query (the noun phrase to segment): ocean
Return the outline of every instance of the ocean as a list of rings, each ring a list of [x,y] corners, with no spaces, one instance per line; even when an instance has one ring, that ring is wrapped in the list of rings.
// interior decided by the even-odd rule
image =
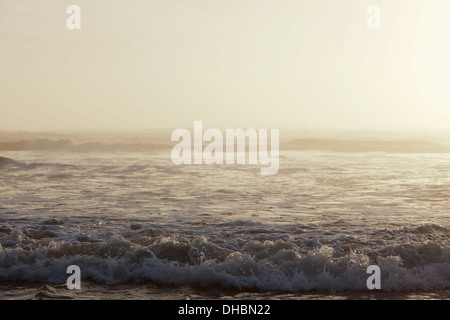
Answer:
[[[0,299],[362,299],[450,299],[450,153],[345,152],[326,150],[281,150],[280,167],[277,175],[261,176],[258,165],[176,165],[171,162],[169,150],[94,150],[75,150],[59,144],[57,148],[34,148],[17,151],[2,151],[0,161]],[[381,271],[381,290],[369,290],[366,286],[368,265],[378,265]],[[81,290],[67,290],[68,265],[78,265],[81,271]]]

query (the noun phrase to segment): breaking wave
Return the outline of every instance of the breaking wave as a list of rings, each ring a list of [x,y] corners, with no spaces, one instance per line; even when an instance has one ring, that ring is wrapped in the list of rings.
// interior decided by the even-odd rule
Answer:
[[[64,284],[67,278],[66,270],[69,265],[77,265],[81,268],[82,279],[101,284],[151,283],[206,287],[266,290],[277,290],[291,292],[317,290],[333,291],[350,290],[365,290],[367,277],[366,270],[369,265],[376,264],[382,269],[382,289],[388,291],[404,291],[444,289],[450,288],[450,249],[447,244],[439,241],[409,242],[372,249],[355,248],[344,254],[338,245],[322,245],[318,241],[315,247],[305,251],[301,244],[286,240],[246,241],[237,248],[202,237],[191,239],[141,232],[137,236],[129,238],[115,237],[106,242],[58,243],[49,238],[43,239],[33,248],[28,246],[0,247],[0,279],[6,281],[42,282]],[[420,233],[431,226],[423,226],[415,229]]]

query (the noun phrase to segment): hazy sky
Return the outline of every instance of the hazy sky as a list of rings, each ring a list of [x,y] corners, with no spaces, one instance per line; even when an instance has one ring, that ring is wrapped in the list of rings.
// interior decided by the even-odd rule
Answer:
[[[297,127],[351,129],[450,129],[450,1],[446,0],[275,0],[97,0],[93,1],[71,0],[0,0],[0,130],[137,129],[192,127],[194,120],[202,120],[205,127],[231,128],[235,127],[274,128]],[[66,26],[66,7],[75,3],[81,7],[81,30],[68,30]],[[371,3],[381,7],[381,30],[369,31],[366,26],[367,8]]]

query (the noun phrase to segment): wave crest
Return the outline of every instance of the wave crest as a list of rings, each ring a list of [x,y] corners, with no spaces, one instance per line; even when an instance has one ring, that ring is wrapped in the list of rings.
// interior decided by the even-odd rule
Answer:
[[[320,246],[302,254],[296,244],[283,240],[258,242],[250,241],[244,244],[240,250],[232,250],[211,242],[204,238],[198,238],[191,242],[182,241],[168,237],[161,237],[155,243],[145,246],[120,238],[113,239],[107,243],[86,243],[75,245],[50,241],[46,245],[33,250],[26,250],[22,248],[0,248],[0,279],[4,280],[57,283],[64,284],[67,278],[66,269],[71,264],[79,265],[82,272],[82,279],[104,284],[118,284],[151,282],[163,284],[244,289],[273,290],[293,292],[315,290],[337,291],[344,290],[366,290],[367,268],[370,264],[378,264],[382,271],[382,289],[390,291],[406,291],[450,288],[450,249],[445,245],[431,242],[387,248],[378,254],[375,261],[365,253],[352,251],[344,255],[337,254],[336,247]]]

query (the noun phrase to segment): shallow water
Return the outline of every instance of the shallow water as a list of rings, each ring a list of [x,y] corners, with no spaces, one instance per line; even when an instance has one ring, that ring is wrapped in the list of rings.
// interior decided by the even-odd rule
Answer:
[[[406,299],[413,297],[447,299],[450,286],[450,154],[343,153],[319,151],[284,151],[280,160],[280,170],[275,176],[260,176],[259,166],[237,165],[206,165],[176,166],[171,163],[168,152],[93,152],[22,151],[1,153],[16,162],[4,161],[0,166],[0,283],[0,297],[5,298],[49,298],[53,295],[72,298],[196,298],[221,298],[225,297],[299,299],[329,297],[338,299],[355,297]],[[74,293],[65,289],[66,267],[73,264],[80,266],[85,289]],[[372,264],[380,266],[382,273],[382,293],[371,293],[366,286],[366,267]]]
[[[51,285],[39,283],[13,283],[9,282],[0,284],[0,299],[5,300],[101,300],[105,299],[112,300],[222,300],[226,301],[235,300],[450,300],[450,290],[438,290],[405,292],[397,291],[356,291],[352,290],[333,292],[325,290],[291,292],[271,291],[261,291],[257,290],[249,291],[234,289],[212,288],[194,288],[190,286],[172,286],[148,284],[103,285],[84,281],[81,290],[68,290],[66,285]]]

